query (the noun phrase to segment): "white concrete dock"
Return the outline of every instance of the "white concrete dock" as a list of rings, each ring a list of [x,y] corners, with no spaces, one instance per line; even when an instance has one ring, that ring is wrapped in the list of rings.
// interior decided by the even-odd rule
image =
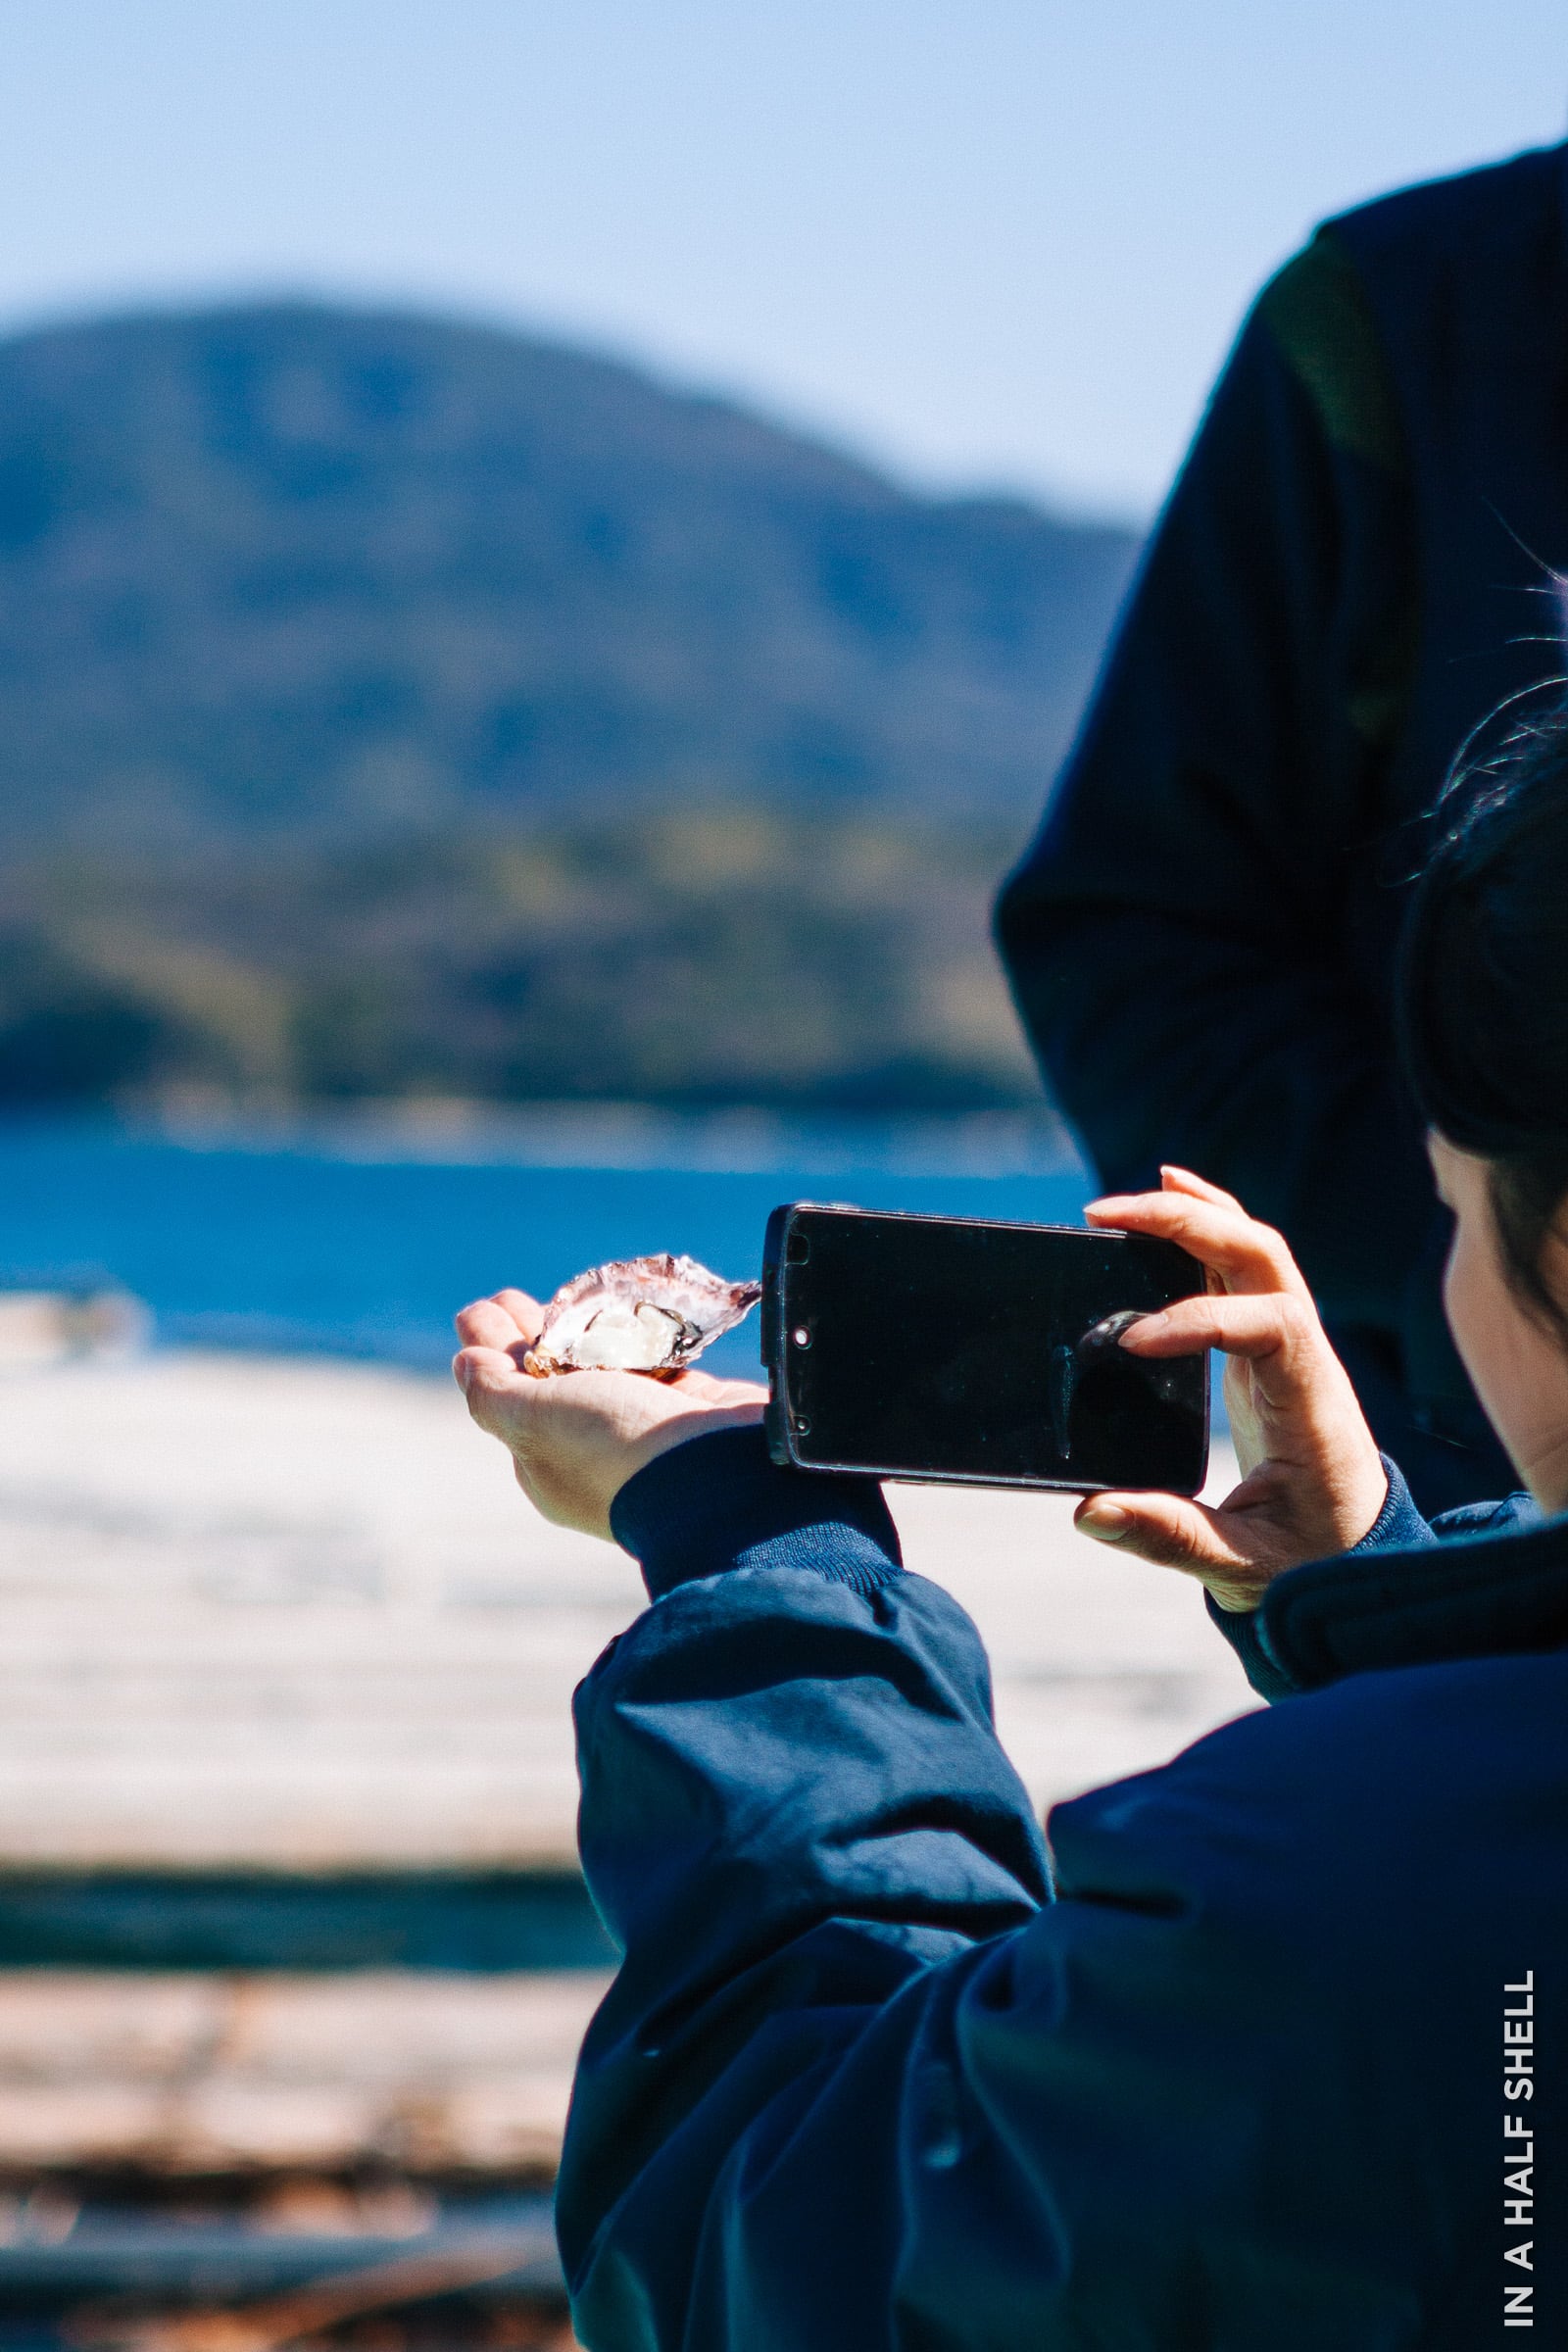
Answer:
[[[128,1362],[81,1362],[0,1377],[0,1863],[345,1866],[537,1862],[570,1858],[575,1796],[568,1701],[573,1684],[643,1599],[634,1565],[610,1545],[545,1526],[519,1495],[503,1450],[471,1429],[455,1389],[369,1366],[154,1353]],[[891,1494],[910,1567],[945,1580],[978,1620],[996,1666],[998,1724],[1038,1804],[1156,1761],[1250,1702],[1238,1666],[1207,1625],[1197,1587],[1073,1536],[1065,1499],[905,1486]]]
[[[157,1353],[123,1362],[84,1361],[0,1376],[0,1863],[341,1866],[538,1863],[570,1858],[575,1795],[568,1701],[572,1685],[642,1601],[636,1568],[613,1547],[545,1526],[522,1501],[501,1449],[471,1429],[455,1389],[389,1370],[310,1361]],[[1058,1498],[907,1487],[891,1492],[909,1565],[946,1581],[977,1617],[995,1661],[999,1725],[1038,1804],[1153,1762],[1250,1701],[1234,1660],[1207,1625],[1197,1587],[1076,1538]]]
[[[0,1376],[0,1866],[331,1868],[559,1864],[571,1858],[575,1789],[568,1703],[573,1684],[643,1598],[635,1567],[611,1546],[548,1528],[519,1496],[503,1451],[472,1429],[455,1389],[389,1371],[320,1362],[173,1354],[20,1367]],[[408,2167],[548,2168],[559,2139],[576,2042],[605,1982],[600,1976],[234,1978],[30,1971],[0,1974],[0,2168],[133,2163],[159,2169],[333,2170],[374,2158]],[[978,1618],[994,1659],[1000,1729],[1038,1804],[1153,1763],[1251,1701],[1232,1657],[1207,1625],[1198,1588],[1076,1538],[1057,1498],[906,1487],[891,1492],[910,1566],[945,1580]]]

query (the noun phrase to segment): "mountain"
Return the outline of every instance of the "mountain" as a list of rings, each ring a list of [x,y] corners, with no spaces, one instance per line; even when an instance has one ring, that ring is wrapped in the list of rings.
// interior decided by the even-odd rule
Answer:
[[[1136,549],[1126,530],[1059,522],[1015,502],[919,499],[866,467],[719,401],[670,389],[625,366],[484,326],[294,304],[111,319],[31,332],[0,345],[0,824],[13,839],[141,842],[301,830],[341,835],[690,798],[869,803],[1024,817],[1060,756]]]
[[[987,904],[1066,743],[1137,548],[1128,531],[1060,521],[1014,502],[923,499],[833,450],[605,359],[479,325],[289,303],[51,327],[0,344],[0,1103],[217,1093],[284,1102],[328,1096],[583,1097],[936,1105],[1027,1100],[1036,1085],[987,943]]]

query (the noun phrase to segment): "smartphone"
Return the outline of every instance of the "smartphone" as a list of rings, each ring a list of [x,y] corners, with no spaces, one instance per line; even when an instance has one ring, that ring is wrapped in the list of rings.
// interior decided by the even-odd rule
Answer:
[[[1132,1357],[1116,1342],[1130,1320],[1204,1289],[1202,1267],[1174,1243],[1117,1232],[946,1218],[799,1202],[778,1207],[769,1219],[764,1251],[761,1344],[770,1389],[764,1423],[772,1459],[802,1469],[850,1470],[902,1480],[1085,1492],[1131,1488],[1196,1494],[1207,1477],[1208,1422],[1207,1353],[1151,1362]]]

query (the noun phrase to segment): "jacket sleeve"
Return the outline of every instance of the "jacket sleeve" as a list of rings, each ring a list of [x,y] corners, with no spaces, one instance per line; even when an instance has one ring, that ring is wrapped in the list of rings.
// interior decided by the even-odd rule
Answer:
[[[1154,536],[1082,734],[1032,849],[1000,899],[998,936],[1017,1002],[1051,1086],[1109,1187],[1155,1183],[1160,1160],[1180,1160],[1224,1184],[1288,1235],[1327,1319],[1396,1330],[1434,1214],[1429,1179],[1394,1068],[1387,975],[1356,929],[1350,900],[1377,856],[1380,785],[1404,700],[1414,625],[1409,490],[1398,422],[1364,296],[1331,236],[1321,236],[1267,288],[1250,318]]]
[[[583,2045],[559,2180],[558,2225],[579,2339],[594,2352],[932,2352],[1163,2340],[1158,2316],[1192,2306],[1194,2265],[1231,2198],[1218,2175],[1235,2162],[1235,2102],[1214,2089],[1234,2072],[1239,2034],[1265,2051],[1280,2045],[1252,1971],[1217,1949],[1222,1901],[1193,1901],[1179,1880],[1181,1801],[1142,1832],[1136,1783],[1059,1810],[1060,1899],[1054,1899],[1040,1828],[993,1731],[986,1660],[972,1624],[942,1590],[900,1570],[863,1500],[837,1522],[803,1474],[772,1470],[752,1432],[692,1442],[640,1473],[617,1503],[615,1527],[661,1596],[597,1664],[577,1694],[583,1869],[623,1963]]]
[[[1209,1618],[1238,1655],[1251,1688],[1271,1703],[1316,1687],[1316,1676],[1303,1672],[1290,1642],[1280,1637],[1280,1603],[1308,1581],[1344,1591],[1343,1564],[1389,1554],[1401,1561],[1446,1543],[1501,1534],[1538,1524],[1541,1514],[1530,1494],[1520,1490],[1500,1499],[1452,1509],[1428,1522],[1415,1502],[1397,1463],[1383,1455],[1389,1490],[1378,1517],[1362,1539],[1339,1559],[1305,1564],[1275,1580],[1259,1608],[1229,1612],[1205,1594]],[[1414,1582],[1419,1582],[1420,1562],[1416,1557]]]

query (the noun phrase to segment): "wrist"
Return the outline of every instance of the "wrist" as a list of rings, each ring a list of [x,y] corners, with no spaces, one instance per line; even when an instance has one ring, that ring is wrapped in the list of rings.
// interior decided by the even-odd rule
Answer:
[[[676,1586],[739,1568],[800,1567],[866,1592],[902,1572],[898,1538],[877,1481],[864,1477],[780,1468],[769,1460],[761,1430],[752,1421],[707,1431],[693,1444],[671,1444],[623,1486],[610,1509],[613,1539],[639,1561],[651,1598],[657,1598]]]
[[[1374,1452],[1371,1462],[1358,1470],[1353,1493],[1341,1513],[1340,1549],[1350,1551],[1369,1540],[1387,1509],[1391,1493],[1391,1481],[1382,1456]]]
[[[635,1477],[659,1457],[695,1439],[724,1430],[760,1425],[763,1416],[761,1402],[688,1408],[654,1423],[622,1448],[619,1482],[606,1508],[612,1517],[620,1494]]]

